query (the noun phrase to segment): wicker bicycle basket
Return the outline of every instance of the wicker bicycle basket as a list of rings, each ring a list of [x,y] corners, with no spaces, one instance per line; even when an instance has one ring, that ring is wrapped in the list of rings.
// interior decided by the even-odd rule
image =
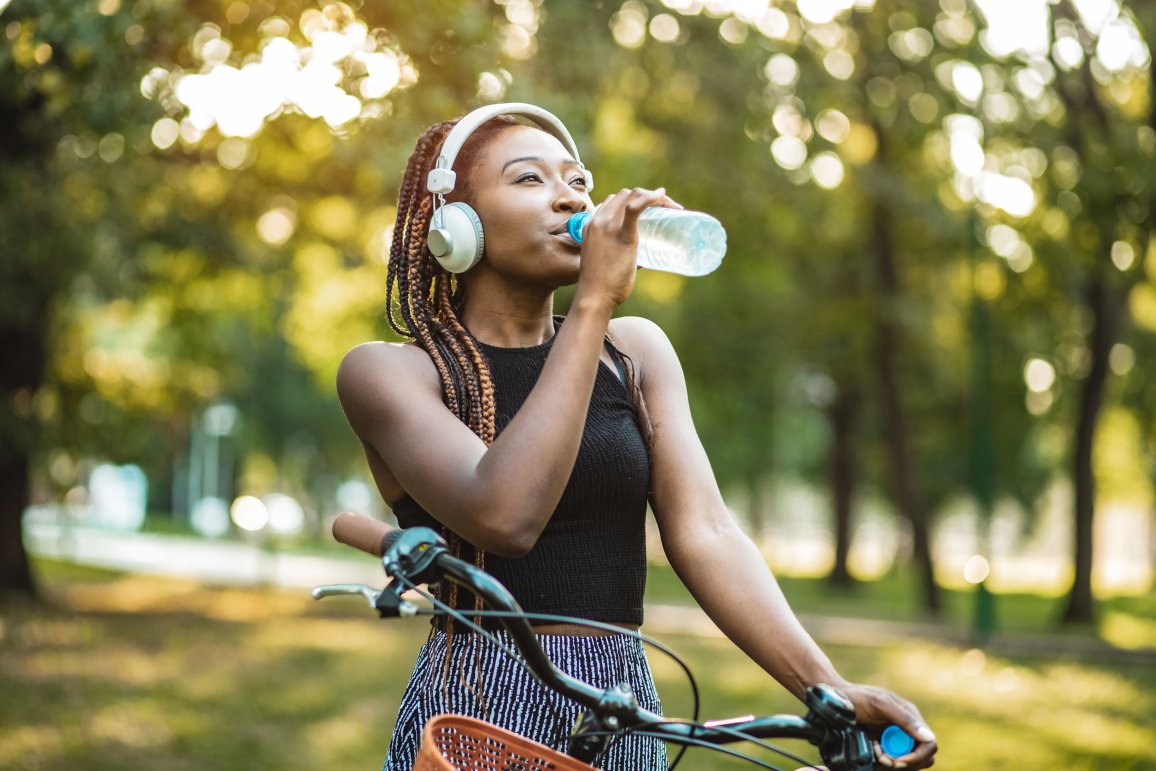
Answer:
[[[424,727],[422,741],[413,771],[595,771],[593,767],[540,744],[481,720],[458,715],[439,715],[428,721]]]

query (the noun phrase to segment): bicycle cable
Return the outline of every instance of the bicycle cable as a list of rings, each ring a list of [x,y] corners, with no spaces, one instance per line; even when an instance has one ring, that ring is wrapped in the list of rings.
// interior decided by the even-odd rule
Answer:
[[[756,766],[774,771],[784,771],[784,770],[767,762],[748,754],[732,748],[710,743],[704,740],[687,739],[685,747],[693,746],[718,752],[725,755],[741,759]],[[643,731],[638,731],[638,735],[644,735],[661,737],[661,734]]]
[[[679,737],[678,741],[688,747],[695,747],[714,751],[743,760],[753,765],[773,771],[783,771],[785,770],[753,756],[735,749],[703,740],[695,739],[688,737]],[[639,736],[648,736],[653,738],[668,739],[666,735],[659,732],[648,731],[643,729],[635,729],[633,733]],[[814,765],[804,761],[803,769],[816,769]]]
[[[527,612],[495,611],[482,611],[476,615],[498,618],[518,618],[559,623],[568,623],[611,632],[620,635],[632,637],[653,647],[667,656],[681,668],[687,679],[692,695],[692,721],[697,722],[699,717],[701,702],[697,681],[686,662],[672,649],[657,640],[638,631],[626,629],[612,624],[562,615]],[[674,759],[667,766],[667,771],[675,771],[687,749],[686,745],[681,745]],[[609,752],[612,747],[632,731],[628,730],[617,732],[603,752]]]
[[[638,631],[630,630],[607,623],[552,614],[488,610],[474,610],[469,614],[474,617],[518,618],[573,624],[607,631],[635,638],[654,647],[675,661],[687,676],[694,698],[693,720],[667,719],[663,723],[688,725],[707,728],[698,722],[699,704],[699,693],[696,680],[686,663],[669,647]],[[418,615],[446,615],[481,635],[508,657],[534,675],[520,654],[502,642],[495,635],[469,619],[462,612],[450,607],[402,575],[397,575],[399,582],[431,603],[432,609],[418,609]],[[783,771],[777,767],[734,749],[691,737],[679,737],[680,749],[677,756],[668,767],[668,771],[673,771],[690,746],[700,747],[745,760],[760,767]],[[736,729],[717,725],[709,728],[747,741],[802,765],[803,769],[817,769],[814,764],[775,745]],[[649,736],[653,738],[670,739],[666,735],[641,728],[632,728],[625,731],[593,731],[590,736],[606,735],[612,738],[607,750],[628,733],[637,736]],[[557,709],[552,703],[550,707],[557,722],[562,723]]]
[[[803,767],[812,769],[816,768],[811,762],[777,746],[765,740],[756,737],[738,729],[717,725],[707,726],[694,721],[677,719],[666,719],[663,723],[691,725],[730,735],[754,744],[802,765]]]
[[[406,588],[413,591],[427,600],[438,610],[481,636],[492,644],[499,651],[533,674],[528,666],[516,651],[510,649],[495,635],[469,619],[465,615],[443,603],[430,593],[422,589],[400,573],[396,578]],[[557,694],[550,694],[551,698],[546,702],[557,724],[563,724],[562,717],[553,697]],[[430,615],[438,615],[435,611]],[[422,615],[422,609],[417,612]]]
[[[602,630],[625,636],[633,637],[665,654],[678,665],[686,676],[692,695],[692,720],[697,723],[699,717],[701,701],[697,681],[687,664],[668,646],[636,630],[629,630],[612,624],[573,617],[550,614],[490,610],[474,610],[469,614],[474,617],[517,618],[573,624]],[[503,644],[491,633],[466,618],[463,613],[450,607],[402,575],[397,575],[399,582],[428,601],[435,607],[431,610],[418,609],[418,615],[445,615],[481,634],[503,653],[534,674],[520,655]],[[687,745],[681,745],[675,758],[668,766],[668,771],[675,771],[687,749]],[[563,723],[556,707],[550,704],[557,723]],[[620,739],[626,732],[608,732]],[[617,742],[613,739],[605,752]]]
[[[588,734],[594,736],[606,735],[611,737],[610,747],[626,735],[645,736],[662,739],[669,743],[676,743],[680,745],[680,751],[671,768],[677,763],[688,748],[692,746],[712,750],[746,760],[753,764],[776,771],[784,770],[746,754],[712,742],[696,739],[692,736],[672,738],[668,735],[656,730],[648,730],[648,727],[633,727],[628,729],[617,731],[593,731]],[[825,767],[819,766],[776,745],[742,731],[724,726],[707,726],[696,721],[675,719],[667,719],[650,727],[672,724],[689,725],[731,735],[744,741],[749,742],[801,765],[797,771],[808,769],[822,771]]]

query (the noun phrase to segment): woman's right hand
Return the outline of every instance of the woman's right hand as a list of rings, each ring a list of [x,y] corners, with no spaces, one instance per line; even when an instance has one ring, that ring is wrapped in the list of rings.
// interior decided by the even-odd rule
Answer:
[[[635,188],[622,190],[608,197],[595,211],[588,223],[583,237],[579,278],[575,301],[584,296],[595,296],[609,300],[616,308],[631,295],[637,271],[638,219],[644,209],[656,206],[684,208],[665,194],[665,188],[654,190]]]

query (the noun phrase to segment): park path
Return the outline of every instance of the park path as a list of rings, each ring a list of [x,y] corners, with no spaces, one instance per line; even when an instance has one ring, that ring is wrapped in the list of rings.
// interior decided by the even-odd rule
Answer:
[[[384,576],[376,560],[355,553],[309,554],[272,548],[267,542],[211,539],[179,535],[114,531],[38,522],[25,522],[25,543],[31,554],[84,565],[228,585],[267,586],[306,590],[320,584],[363,583],[380,587]],[[969,630],[946,623],[897,621],[818,615],[802,613],[799,618],[811,635],[824,644],[877,647],[920,639],[962,649],[976,646]],[[1127,652],[1090,637],[1022,633],[994,635],[983,647],[992,653],[1037,657],[1087,659],[1156,665],[1156,649]],[[696,607],[647,602],[645,631],[656,636],[675,634],[716,637],[723,635],[706,614]]]

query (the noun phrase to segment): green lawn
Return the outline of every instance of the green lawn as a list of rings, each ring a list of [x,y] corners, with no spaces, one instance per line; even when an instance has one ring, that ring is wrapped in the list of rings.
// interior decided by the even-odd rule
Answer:
[[[972,630],[975,611],[975,590],[942,589],[944,609],[940,620],[930,621],[922,609],[914,576],[899,571],[878,580],[857,583],[852,590],[836,590],[820,579],[780,577],[779,582],[796,613],[876,619],[887,621],[933,623],[941,627],[945,634],[966,635]],[[1045,634],[1060,641],[1101,640],[1124,649],[1156,649],[1156,589],[1143,595],[1102,598],[1099,603],[1097,624],[1091,628],[1059,628],[1057,623],[1065,606],[1065,597],[1033,594],[999,594],[994,596],[996,632],[1012,637],[1025,634]],[[651,565],[648,572],[647,600],[682,605],[693,605],[694,601],[669,565]]]
[[[313,603],[305,594],[206,587],[189,582],[122,575],[43,563],[40,570],[52,601],[47,607],[8,608],[0,618],[0,769],[153,771],[159,769],[379,769],[400,693],[426,629],[424,620],[380,622],[356,599]],[[847,676],[892,687],[918,702],[941,739],[940,769],[1156,769],[1156,668],[1141,660],[1081,660],[998,656],[923,640],[882,646],[824,646]],[[700,679],[706,717],[799,710],[796,704],[721,638],[662,635],[688,661]],[[785,582],[801,612],[859,613],[882,618],[908,618],[886,586],[866,587],[859,600],[833,597],[818,582]],[[654,652],[650,656],[669,715],[688,714],[688,692],[677,668]],[[692,751],[682,769],[734,769],[750,767]],[[1152,620],[1150,596],[1119,612]],[[660,569],[653,577],[655,595],[675,600]]]

